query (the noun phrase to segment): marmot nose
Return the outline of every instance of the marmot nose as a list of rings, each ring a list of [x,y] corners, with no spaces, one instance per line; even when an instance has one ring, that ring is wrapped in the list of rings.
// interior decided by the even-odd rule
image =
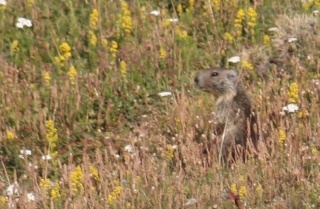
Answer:
[[[194,80],[197,85],[199,81],[199,80],[197,75]]]

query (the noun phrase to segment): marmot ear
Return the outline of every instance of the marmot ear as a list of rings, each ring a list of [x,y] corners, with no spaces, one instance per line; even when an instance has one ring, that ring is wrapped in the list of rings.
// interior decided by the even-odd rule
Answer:
[[[227,75],[228,79],[229,80],[233,82],[233,83],[237,82],[239,77],[237,72],[234,70],[230,70]]]

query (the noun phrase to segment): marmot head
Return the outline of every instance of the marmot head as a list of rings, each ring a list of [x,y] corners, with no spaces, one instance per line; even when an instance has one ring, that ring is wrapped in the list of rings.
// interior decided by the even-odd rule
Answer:
[[[239,81],[239,76],[237,72],[235,70],[222,68],[210,68],[210,69],[200,72],[200,74],[195,77],[195,82],[199,88],[207,92],[213,93],[212,94],[217,97],[224,96],[225,96],[229,98],[233,98],[237,93],[237,88]]]

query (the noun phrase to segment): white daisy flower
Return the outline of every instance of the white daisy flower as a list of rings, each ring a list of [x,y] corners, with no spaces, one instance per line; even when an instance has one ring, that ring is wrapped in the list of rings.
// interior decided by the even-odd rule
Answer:
[[[19,186],[17,182],[16,182],[12,184],[7,187],[6,192],[8,196],[11,196],[15,194],[19,194],[18,193]]]
[[[160,11],[158,10],[154,10],[150,12],[151,15],[158,16],[160,15]]]
[[[290,37],[289,39],[288,37],[288,42],[291,43],[292,42],[296,42],[298,39],[294,37]]]
[[[176,18],[170,18],[169,21],[174,23],[179,21],[178,20],[177,18]]]
[[[33,192],[29,192],[31,193],[27,193],[27,197],[29,203],[30,202],[35,200],[35,196]]]
[[[24,26],[28,27],[32,27],[32,21],[28,19],[24,18],[18,18],[16,25],[16,27],[20,28],[24,28]]]
[[[234,56],[230,58],[227,60],[227,61],[231,63],[236,63],[240,62],[241,58],[238,56]]]
[[[272,27],[267,30],[271,32],[279,31],[280,30],[276,27]]]
[[[52,159],[51,155],[44,155],[40,158],[43,160],[51,160]]]
[[[0,0],[0,5],[6,6],[7,5],[7,1],[5,0]]]
[[[124,148],[125,151],[131,153],[133,152],[133,148],[132,145],[126,145]]]
[[[291,113],[295,112],[299,110],[299,107],[295,104],[291,104],[293,103],[289,104],[283,107],[282,109],[283,111],[287,111],[287,112]]]
[[[173,94],[171,92],[165,91],[163,92],[158,93],[158,95],[162,97],[170,96]]]

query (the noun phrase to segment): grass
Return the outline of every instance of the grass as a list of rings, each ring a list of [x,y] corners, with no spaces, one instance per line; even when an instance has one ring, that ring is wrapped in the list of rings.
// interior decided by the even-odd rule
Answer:
[[[253,1],[242,0],[236,1],[140,1],[65,1],[50,3],[40,0],[10,1],[0,7],[0,47],[2,51],[0,62],[0,188],[0,208],[220,208],[242,208],[234,202],[238,201],[246,208],[319,208],[319,135],[320,72],[318,60],[320,40],[319,31],[319,18],[315,10],[320,8],[320,1]],[[250,159],[245,164],[240,161],[228,167],[218,163],[218,148],[219,138],[213,135],[213,116],[214,98],[194,87],[193,79],[196,73],[210,66],[220,66],[234,68],[238,70],[257,110],[265,142],[261,142],[258,159]],[[16,23],[19,16],[32,20],[32,27],[17,28]],[[290,113],[282,110],[289,102],[297,105],[300,110]],[[241,56],[241,61],[237,63],[227,62],[231,56]],[[157,94],[166,91],[172,92],[171,96],[162,97]],[[154,10],[161,12],[157,17],[149,13]],[[269,31],[273,27],[277,27],[277,31]]]

